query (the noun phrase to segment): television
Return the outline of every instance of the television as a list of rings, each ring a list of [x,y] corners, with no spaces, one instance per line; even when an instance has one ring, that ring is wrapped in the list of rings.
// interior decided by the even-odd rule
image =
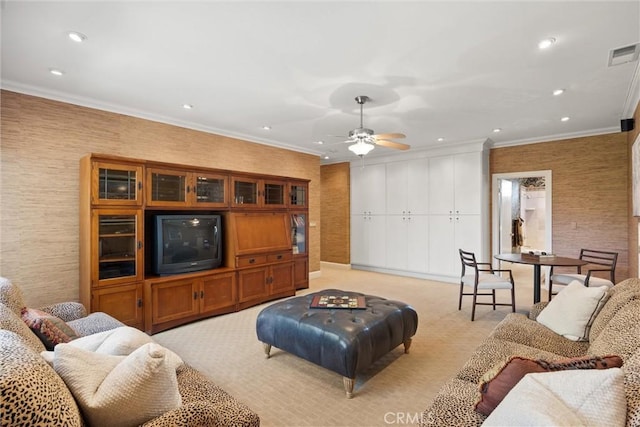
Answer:
[[[162,276],[218,268],[222,262],[221,240],[222,242],[221,215],[194,214],[190,215],[176,214],[167,214],[165,215],[155,215],[153,223],[154,233],[152,265],[154,273]]]

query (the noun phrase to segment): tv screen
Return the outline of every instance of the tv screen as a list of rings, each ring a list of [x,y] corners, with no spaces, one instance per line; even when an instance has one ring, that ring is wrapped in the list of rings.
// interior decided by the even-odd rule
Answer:
[[[195,214],[193,215],[156,215],[154,219],[155,239],[154,243],[153,268],[155,274],[164,275],[183,273],[215,268],[220,266],[222,261],[221,250],[221,215],[203,215]]]

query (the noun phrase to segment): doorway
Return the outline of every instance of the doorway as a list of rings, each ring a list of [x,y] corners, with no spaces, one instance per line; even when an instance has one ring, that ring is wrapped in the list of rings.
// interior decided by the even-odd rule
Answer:
[[[498,174],[493,174],[492,179],[492,219],[492,255],[500,253],[511,253],[535,251],[544,251],[552,254],[552,183],[550,170]]]

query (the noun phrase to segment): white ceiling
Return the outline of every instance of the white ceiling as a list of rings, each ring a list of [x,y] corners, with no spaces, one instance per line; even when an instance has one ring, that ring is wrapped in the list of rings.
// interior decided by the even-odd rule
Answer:
[[[1,2],[2,24],[2,88],[79,104],[330,157],[323,163],[355,159],[340,138],[359,125],[359,109],[354,96],[367,95],[373,100],[364,107],[364,125],[378,133],[404,132],[413,150],[491,139],[497,146],[619,131],[621,119],[631,117],[640,96],[638,61],[608,67],[610,50],[640,42],[640,1],[445,1],[380,2],[240,1],[6,1]],[[72,29],[88,36],[81,44],[70,41],[65,34]],[[558,41],[548,50],[539,50],[537,42],[551,36]],[[387,155],[395,151],[379,146],[368,156]],[[58,77],[50,74],[49,68],[59,68],[65,74]],[[565,88],[564,95],[552,96],[553,89]],[[194,105],[190,111],[181,107],[186,103]]]

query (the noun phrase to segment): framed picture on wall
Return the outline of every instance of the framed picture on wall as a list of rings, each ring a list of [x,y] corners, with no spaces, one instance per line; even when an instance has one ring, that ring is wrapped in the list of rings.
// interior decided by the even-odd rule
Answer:
[[[633,215],[637,217],[640,216],[640,133],[634,142],[632,146],[632,201]]]

